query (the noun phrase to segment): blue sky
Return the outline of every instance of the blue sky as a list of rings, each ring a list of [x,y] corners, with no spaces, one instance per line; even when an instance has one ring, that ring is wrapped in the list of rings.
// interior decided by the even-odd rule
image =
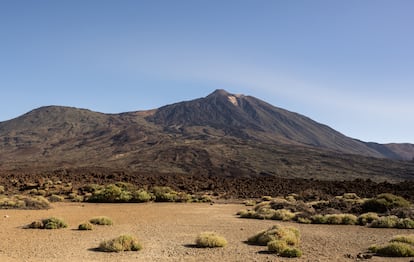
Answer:
[[[176,102],[205,96],[219,88],[234,93],[241,93],[257,97],[277,106],[308,116],[349,136],[366,141],[387,142],[414,142],[414,102],[414,1],[388,0],[307,1],[221,0],[164,1],[54,0],[1,0],[0,5],[0,88],[1,94],[0,121],[11,119],[40,106],[61,105],[85,108],[100,112],[111,113],[149,109]]]

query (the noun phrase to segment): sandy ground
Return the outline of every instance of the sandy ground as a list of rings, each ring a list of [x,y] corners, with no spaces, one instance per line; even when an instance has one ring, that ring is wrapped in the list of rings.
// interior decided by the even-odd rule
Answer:
[[[31,211],[23,210],[0,210],[0,261],[149,261],[357,261],[344,256],[349,254],[355,257],[359,253],[365,251],[371,244],[387,242],[393,235],[399,234],[414,233],[408,230],[376,229],[354,226],[304,225],[300,224],[236,218],[235,213],[245,206],[234,204],[187,204],[165,203],[127,204],[102,204],[58,203],[52,209]],[[281,258],[265,252],[267,247],[246,245],[243,241],[258,231],[268,228],[275,223],[297,226],[302,234],[301,248],[304,255],[300,258],[293,259]],[[145,249],[138,252],[108,253],[93,251],[102,240],[113,238],[125,233],[136,235],[141,241]],[[192,247],[195,238],[201,231],[214,231],[224,236],[229,241],[226,248],[202,249]],[[52,230],[22,229],[22,227],[35,220],[46,218],[52,216],[63,218],[69,225],[68,229]],[[110,216],[114,221],[114,226],[100,226],[91,231],[77,231],[77,225],[99,215]],[[370,261],[410,261],[410,258],[387,258],[373,257]]]

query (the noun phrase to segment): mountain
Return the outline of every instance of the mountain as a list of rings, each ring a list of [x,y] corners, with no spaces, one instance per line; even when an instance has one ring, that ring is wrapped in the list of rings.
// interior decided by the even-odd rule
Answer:
[[[234,176],[265,175],[284,177],[298,177],[328,179],[345,179],[364,178],[396,180],[414,179],[414,163],[401,160],[412,160],[414,153],[414,145],[406,144],[388,144],[366,143],[346,136],[325,125],[316,122],[302,115],[279,108],[251,96],[231,94],[223,90],[217,90],[206,97],[165,106],[154,110],[130,112],[118,114],[105,114],[77,108],[53,106],[39,108],[17,118],[0,123],[0,170],[24,169],[31,171],[57,168],[86,167],[100,167],[151,173],[197,174]]]

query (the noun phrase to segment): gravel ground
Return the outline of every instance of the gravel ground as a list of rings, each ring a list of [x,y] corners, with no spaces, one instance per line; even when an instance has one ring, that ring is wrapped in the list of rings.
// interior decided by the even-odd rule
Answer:
[[[51,210],[0,210],[0,261],[147,261],[357,261],[356,257],[358,253],[363,252],[371,245],[385,243],[395,234],[413,233],[409,230],[383,229],[375,229],[357,226],[306,225],[293,223],[246,219],[240,219],[235,216],[236,212],[246,207],[239,204],[187,204],[165,203],[127,204],[104,204],[56,203]],[[281,258],[265,252],[267,247],[246,245],[243,241],[258,231],[268,228],[275,223],[296,226],[302,234],[301,248],[304,256],[295,259]],[[102,240],[113,238],[125,233],[137,236],[144,248],[139,252],[105,253],[94,250]],[[201,249],[192,247],[197,234],[204,231],[214,231],[222,235],[229,241],[225,248]],[[69,225],[67,229],[49,230],[22,229],[22,227],[35,220],[50,217],[55,216],[64,219]],[[114,226],[97,226],[91,231],[80,231],[76,230],[80,223],[101,215],[112,217]],[[410,258],[389,258],[373,257],[370,261],[410,261]]]

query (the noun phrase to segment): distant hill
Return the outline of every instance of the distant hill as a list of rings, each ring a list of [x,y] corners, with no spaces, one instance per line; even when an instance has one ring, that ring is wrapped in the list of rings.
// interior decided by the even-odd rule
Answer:
[[[414,144],[390,144],[366,143],[346,136],[325,125],[318,123],[307,117],[271,105],[252,96],[230,94],[224,90],[217,90],[206,97],[165,106],[158,109],[117,114],[105,114],[83,109],[55,106],[42,107],[14,119],[0,123],[0,169],[11,169],[22,168],[29,169],[43,168],[99,166],[155,173],[239,175],[243,176],[255,174],[285,177],[296,177],[328,179],[345,179],[364,178],[396,180],[414,179],[414,163],[406,160],[412,160],[414,156]]]

